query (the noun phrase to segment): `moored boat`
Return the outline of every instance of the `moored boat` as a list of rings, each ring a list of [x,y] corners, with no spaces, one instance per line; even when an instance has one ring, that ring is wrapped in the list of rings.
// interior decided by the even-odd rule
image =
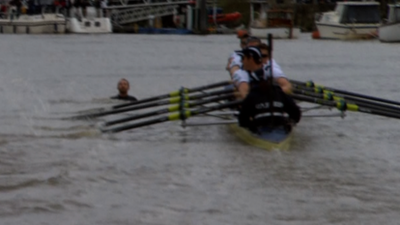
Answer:
[[[321,15],[317,15],[315,23],[319,33],[319,37],[323,39],[369,39],[377,37],[377,30],[380,24],[380,12],[379,10],[380,2],[355,2],[349,1],[347,2],[338,2],[334,11],[326,12]]]
[[[68,18],[67,28],[68,32],[72,33],[83,34],[97,34],[112,33],[112,25],[110,19],[104,15],[102,16],[100,15],[101,13],[93,7],[87,7],[86,12],[82,13],[80,8],[75,8],[71,10],[73,16]]]
[[[250,28],[249,28],[251,35],[260,38],[266,38],[268,32],[272,35],[274,39],[286,39],[297,38],[300,34],[300,28],[294,27],[294,15],[293,11],[289,10],[273,9],[267,9],[268,7],[267,2],[253,1],[251,3],[251,17]]]
[[[386,22],[379,27],[379,40],[382,42],[400,42],[400,4],[389,4],[388,6],[389,8],[388,17]]]
[[[65,17],[61,14],[50,14],[32,15],[28,15],[25,14],[18,17],[20,18],[12,18],[10,14],[4,19],[0,19],[0,33],[19,34],[52,34],[57,33],[61,34],[65,33],[66,27],[66,21]]]

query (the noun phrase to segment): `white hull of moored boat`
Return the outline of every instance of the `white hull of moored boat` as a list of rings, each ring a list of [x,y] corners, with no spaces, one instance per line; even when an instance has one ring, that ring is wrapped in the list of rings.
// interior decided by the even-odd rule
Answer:
[[[398,4],[390,4],[388,5],[389,9],[388,17],[386,23],[380,26],[379,29],[379,38],[381,42],[400,42],[400,5]]]
[[[67,27],[68,32],[72,33],[83,34],[97,34],[112,33],[112,27],[111,23],[110,18],[104,16],[102,11],[93,7],[87,7],[86,12],[87,13],[83,13],[82,9],[74,8],[71,9],[71,16],[68,20]]]
[[[250,31],[251,35],[260,38],[266,38],[268,33],[272,34],[273,38],[276,39],[281,39],[298,38],[300,34],[300,29],[298,28],[283,28],[285,27],[277,28],[258,28],[250,27]],[[292,32],[291,36],[290,38],[290,34]]]
[[[398,23],[389,24],[381,25],[383,26],[379,27],[379,40],[383,42],[400,42],[400,22],[396,22]]]
[[[68,26],[68,31],[71,33],[87,34],[106,33],[111,33],[112,31],[112,26],[109,18],[94,18],[90,19],[82,18],[80,21],[76,18],[69,18],[67,28]]]
[[[339,39],[343,40],[362,39],[367,39],[376,38],[377,36],[377,31],[379,24],[369,25],[354,25],[334,24],[320,23],[316,22],[316,25],[321,39]]]
[[[315,23],[319,34],[319,38],[326,39],[338,39],[342,40],[361,39],[370,39],[378,37],[378,28],[380,25],[379,5],[381,4],[377,2],[367,2],[348,1],[344,2],[337,2],[336,5],[335,11],[331,11],[316,15],[316,19]]]
[[[65,33],[66,23],[65,17],[60,14],[44,14],[42,15],[33,15],[35,16],[22,15],[17,19],[12,20],[8,19],[0,19],[0,33],[17,34],[42,34]]]

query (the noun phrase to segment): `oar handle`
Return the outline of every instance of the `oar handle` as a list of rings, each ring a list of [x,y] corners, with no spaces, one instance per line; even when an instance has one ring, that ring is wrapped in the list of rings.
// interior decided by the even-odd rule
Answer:
[[[294,80],[290,80],[291,83],[294,84],[302,85],[308,87],[318,88],[324,90],[333,92],[338,94],[342,94],[344,95],[367,99],[375,101],[382,102],[395,105],[400,105],[400,102],[395,101],[366,95],[356,93],[347,91],[341,90],[336,89],[327,87],[320,85],[316,85],[313,81],[303,82],[298,81]]]
[[[365,107],[377,110],[382,110],[393,113],[400,113],[400,107],[392,106],[394,105],[389,105],[384,103],[374,102],[370,100],[366,100],[355,97],[341,95],[339,94],[334,94],[333,92],[319,89],[315,88],[311,88],[303,86],[299,86],[295,84],[294,85],[294,90],[293,88],[294,93],[320,98],[327,100],[335,101],[344,100],[347,102],[356,104],[361,107]]]

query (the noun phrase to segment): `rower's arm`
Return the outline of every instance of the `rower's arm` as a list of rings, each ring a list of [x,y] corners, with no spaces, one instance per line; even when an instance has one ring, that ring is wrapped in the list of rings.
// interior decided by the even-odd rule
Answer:
[[[232,56],[228,61],[227,67],[226,68],[229,72],[231,76],[232,79],[234,74],[237,70],[240,70],[241,64],[242,59],[241,58],[240,56]]]
[[[285,94],[291,94],[292,92],[292,86],[291,84],[282,70],[278,63],[274,60],[272,60],[273,70],[273,76],[276,83],[281,87]]]
[[[280,78],[275,79],[276,82],[281,88],[285,94],[290,94],[288,95],[292,94],[292,86],[288,79],[283,77],[278,77]]]
[[[250,88],[248,83],[246,82],[241,82],[238,86],[238,95],[236,97],[239,99],[245,99],[249,92]]]
[[[240,67],[238,66],[234,66],[230,68],[229,71],[231,77],[233,80],[234,73],[240,69]]]
[[[230,66],[232,62],[233,58],[231,56],[228,60],[228,62],[226,66],[226,70],[229,71],[230,71]],[[232,73],[231,74],[232,76]]]

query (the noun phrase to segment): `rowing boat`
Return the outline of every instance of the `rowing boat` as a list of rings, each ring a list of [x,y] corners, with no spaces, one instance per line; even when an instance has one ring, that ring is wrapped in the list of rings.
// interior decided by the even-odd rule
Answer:
[[[236,136],[246,143],[256,147],[261,148],[267,150],[288,150],[292,139],[293,133],[292,131],[287,132],[286,130],[281,127],[272,129],[268,128],[261,129],[259,134],[254,133],[245,128],[241,127],[237,124],[230,124],[229,127],[233,132]]]
[[[212,115],[217,116],[221,118],[227,119],[230,121],[212,123],[192,124],[191,125],[199,126],[200,125],[204,126],[215,125],[222,125],[226,124],[231,132],[237,137],[245,143],[262,149],[269,150],[289,150],[291,142],[293,135],[293,129],[288,130],[283,127],[279,127],[272,129],[266,126],[264,129],[260,129],[258,134],[254,133],[247,129],[243,127],[239,126],[237,119],[234,115],[238,112],[231,111],[227,112],[223,112]],[[228,117],[222,117],[226,115]]]
[[[127,112],[137,111],[153,107],[174,104],[166,108],[156,109],[143,112],[104,122],[99,128],[102,133],[117,133],[123,131],[157,124],[169,121],[182,120],[182,127],[193,126],[228,125],[230,131],[240,139],[248,144],[262,149],[271,150],[277,149],[282,150],[289,150],[291,142],[293,138],[293,131],[286,132],[284,128],[262,129],[260,133],[256,134],[238,125],[237,118],[233,115],[237,112],[231,110],[243,102],[239,100],[231,100],[236,95],[234,91],[224,88],[231,83],[225,81],[193,88],[182,88],[177,91],[132,102],[105,108],[96,109],[96,113],[90,110],[90,113],[72,117],[71,119],[87,119],[105,116]],[[306,82],[291,80],[293,90],[292,99],[314,105],[305,107],[300,107],[302,111],[302,117],[344,117],[346,111],[351,111],[400,119],[400,102],[327,87],[313,83],[312,81]],[[219,118],[220,121],[205,122],[203,119],[200,123],[187,123],[188,119],[195,116],[209,116],[213,118]],[[327,114],[321,113],[304,115],[303,113],[312,110],[326,108],[331,109],[336,108],[340,112]],[[217,89],[212,92],[208,89]],[[194,92],[202,92],[197,94]]]

